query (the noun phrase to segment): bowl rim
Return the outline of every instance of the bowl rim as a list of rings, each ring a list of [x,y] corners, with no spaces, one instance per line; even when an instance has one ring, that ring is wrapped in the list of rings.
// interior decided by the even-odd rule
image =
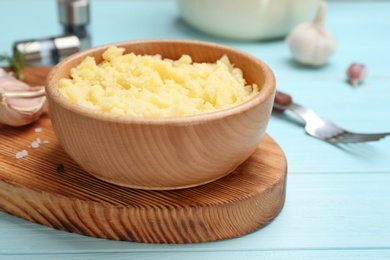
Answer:
[[[63,108],[79,115],[94,119],[97,119],[109,122],[133,123],[142,124],[159,124],[163,123],[182,124],[191,124],[202,121],[209,121],[228,117],[246,112],[252,108],[266,101],[271,96],[273,96],[276,90],[276,80],[274,74],[267,64],[256,57],[248,53],[232,47],[217,43],[197,40],[175,39],[146,39],[142,40],[134,40],[114,42],[90,48],[71,55],[60,62],[52,68],[46,78],[45,87],[46,97],[53,100]],[[108,112],[104,112],[80,105],[74,102],[62,94],[59,90],[54,75],[64,67],[72,60],[85,58],[95,52],[113,46],[121,46],[131,44],[138,44],[163,43],[201,45],[212,48],[216,47],[228,51],[237,53],[253,60],[258,63],[260,69],[264,75],[264,80],[265,84],[261,87],[261,91],[248,101],[232,107],[220,110],[199,114],[182,116],[160,117],[148,117],[124,115],[119,115]],[[49,114],[50,112],[50,102],[49,104]]]

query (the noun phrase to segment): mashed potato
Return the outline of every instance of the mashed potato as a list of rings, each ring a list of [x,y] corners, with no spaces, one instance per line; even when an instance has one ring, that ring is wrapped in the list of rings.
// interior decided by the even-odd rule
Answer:
[[[223,56],[215,63],[193,63],[190,56],[184,55],[178,60],[163,59],[160,55],[148,56],[150,55],[123,54],[125,49],[111,46],[102,55],[103,61],[97,65],[93,57],[86,57],[77,67],[72,69],[70,78],[64,78],[59,81],[59,87],[62,94],[78,104],[102,111],[123,115],[151,117],[163,117],[191,115],[215,111],[235,106],[252,98],[259,90],[257,85],[246,85],[242,71],[231,64],[227,56]]]

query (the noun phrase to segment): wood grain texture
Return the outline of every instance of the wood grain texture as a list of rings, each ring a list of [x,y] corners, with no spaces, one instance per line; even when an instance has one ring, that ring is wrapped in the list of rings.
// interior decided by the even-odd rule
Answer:
[[[194,188],[171,191],[150,191],[133,189],[116,186],[97,179],[87,174],[71,160],[59,145],[52,131],[49,117],[44,117],[34,125],[17,129],[5,128],[1,130],[1,138],[0,149],[4,152],[0,158],[0,209],[4,211],[22,218],[58,229],[85,235],[109,239],[158,243],[184,243],[208,241],[229,238],[245,234],[261,227],[273,219],[283,207],[285,197],[286,162],[283,154],[279,147],[269,136],[265,137],[254,154],[242,165],[231,174],[215,182]],[[50,142],[37,148],[27,148],[37,137]],[[29,155],[21,159],[15,159],[15,153],[21,149],[28,149]],[[57,172],[57,164],[64,164],[64,172]],[[33,130],[37,127],[44,129],[39,134]]]
[[[88,174],[75,163],[60,146],[54,134],[49,116],[45,114],[40,120],[31,125],[19,128],[3,127],[0,131],[0,210],[36,223],[66,231],[94,237],[116,240],[156,243],[190,243],[224,239],[239,236],[255,230],[270,222],[282,209],[285,199],[287,165],[284,154],[272,138],[266,135],[252,156],[232,173],[217,181],[193,188],[170,191],[156,191],[140,190],[117,186],[100,180]],[[28,151],[28,156],[16,160],[15,153],[24,149]],[[41,139],[40,147],[31,148],[31,142]],[[41,76],[33,77],[31,83],[38,84]],[[57,167],[60,163],[64,166],[63,172]],[[32,68],[30,74],[36,70]]]

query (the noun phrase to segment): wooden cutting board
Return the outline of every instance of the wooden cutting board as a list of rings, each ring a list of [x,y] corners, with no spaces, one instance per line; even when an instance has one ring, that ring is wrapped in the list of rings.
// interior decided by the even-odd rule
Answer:
[[[57,229],[89,236],[108,239],[153,243],[187,243],[202,242],[230,238],[246,234],[262,227],[274,219],[281,210],[285,202],[287,165],[284,153],[274,140],[269,135],[265,136],[252,156],[228,176],[208,184],[193,188],[170,191],[157,191],[139,190],[121,187],[101,181],[87,174],[61,148],[52,129],[49,116],[45,113],[40,120],[28,126],[18,128],[6,127],[0,128],[0,210],[19,217]],[[50,67],[28,67],[26,81],[32,85],[42,85]],[[25,149],[29,154],[21,159],[16,159],[16,153]],[[38,148],[32,148],[33,141],[40,141]]]

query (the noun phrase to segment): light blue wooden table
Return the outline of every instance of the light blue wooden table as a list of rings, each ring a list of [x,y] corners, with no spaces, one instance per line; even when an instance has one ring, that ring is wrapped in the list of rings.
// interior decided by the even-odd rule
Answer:
[[[180,245],[163,245],[110,241],[66,233],[43,226],[0,212],[0,259],[40,259],[263,259],[390,259],[390,137],[379,142],[335,146],[312,138],[305,134],[300,121],[292,113],[286,116],[272,115],[267,132],[277,141],[286,154],[289,166],[286,204],[280,215],[269,225],[255,232],[238,238],[214,242]],[[91,0],[93,45],[126,40],[149,38],[182,38],[212,41],[239,48],[265,61],[275,72],[278,89],[292,94],[296,101],[312,108],[320,114],[351,130],[373,132],[390,131],[390,1],[329,2],[327,26],[332,29],[338,39],[338,48],[328,65],[319,69],[311,69],[296,65],[291,59],[289,51],[283,40],[266,42],[245,42],[225,40],[203,34],[192,29],[181,21],[175,2],[168,0],[155,1]],[[0,51],[10,52],[12,43],[17,40],[59,35],[61,31],[56,13],[56,0],[0,0]],[[368,77],[363,84],[355,88],[346,83],[345,71],[348,65],[354,61],[366,63],[369,71]]]

